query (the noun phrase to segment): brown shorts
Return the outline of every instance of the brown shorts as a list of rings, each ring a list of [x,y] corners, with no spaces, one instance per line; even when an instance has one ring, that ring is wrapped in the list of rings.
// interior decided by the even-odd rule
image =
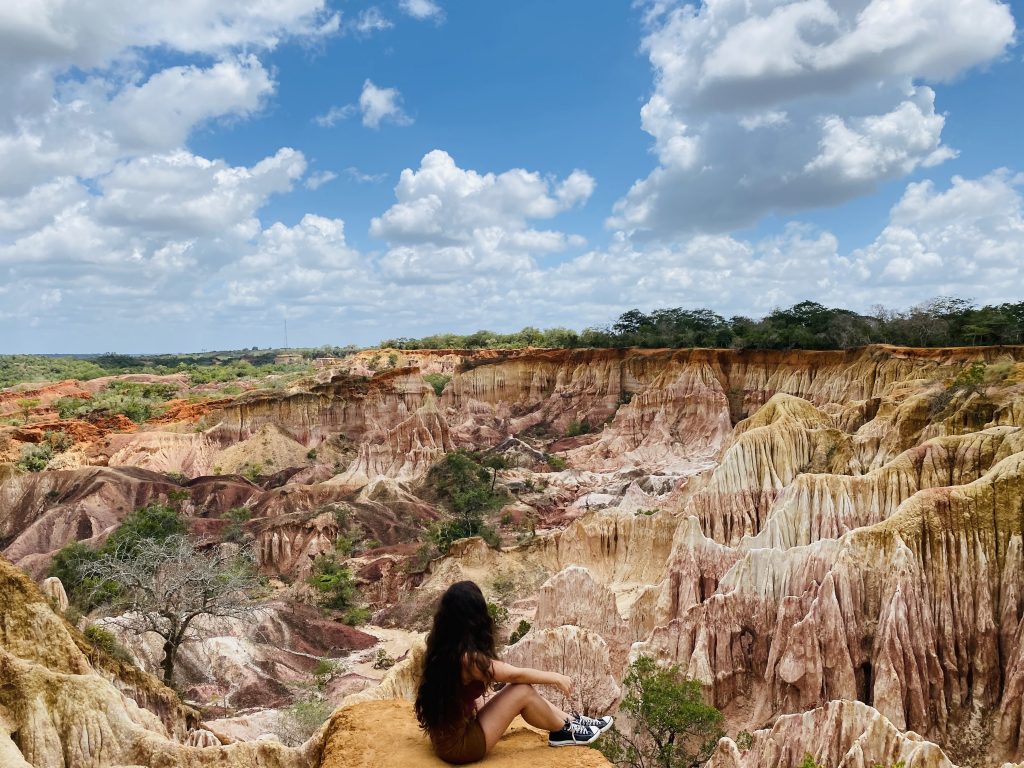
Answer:
[[[442,737],[431,739],[436,755],[446,762],[457,765],[475,762],[483,759],[487,752],[485,735],[476,717],[466,722],[462,728],[455,732],[446,734]]]

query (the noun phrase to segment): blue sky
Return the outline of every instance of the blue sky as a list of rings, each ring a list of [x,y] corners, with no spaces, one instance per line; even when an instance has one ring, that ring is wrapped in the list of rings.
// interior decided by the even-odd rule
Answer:
[[[1024,60],[1016,41],[1023,7],[990,0],[908,0],[895,10],[877,0],[713,0],[692,7],[673,2],[492,2],[287,0],[256,11],[241,0],[136,5],[113,0],[88,8],[79,0],[31,0],[0,12],[0,316],[0,352],[167,351],[281,344],[285,316],[293,345],[348,344],[436,332],[605,324],[630,307],[688,306],[756,316],[806,298],[864,311],[876,303],[902,308],[950,292],[983,301],[1024,300],[1024,217],[1021,200]]]

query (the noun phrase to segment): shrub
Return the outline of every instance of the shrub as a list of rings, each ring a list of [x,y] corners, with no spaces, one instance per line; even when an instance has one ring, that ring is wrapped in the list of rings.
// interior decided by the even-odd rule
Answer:
[[[660,667],[651,657],[641,656],[631,664],[623,683],[625,694],[620,707],[633,724],[632,732],[628,733],[614,727],[599,744],[599,749],[612,763],[629,768],[687,768],[704,764],[710,758],[718,739],[724,734],[721,728],[723,716],[716,708],[705,703],[699,682],[686,678],[678,665]]]
[[[371,613],[369,609],[363,606],[354,606],[346,611],[342,620],[345,624],[353,627],[362,625],[368,623],[371,617]]]
[[[955,392],[965,391],[970,392],[979,392],[985,380],[985,365],[979,362],[976,362],[961,370],[953,380],[949,387],[949,389]]]
[[[434,390],[437,397],[441,396],[445,388],[452,377],[451,375],[436,373],[429,374],[426,374],[422,377],[427,383],[431,385]]]
[[[135,511],[127,516],[121,524],[107,540],[101,550],[102,553],[112,552],[123,545],[132,550],[141,540],[164,541],[173,536],[180,536],[186,534],[187,528],[178,510],[171,507],[155,504],[150,504]]]
[[[487,609],[489,614],[497,627],[503,626],[509,619],[509,610],[504,606],[499,603],[488,601],[487,604]]]
[[[135,665],[133,657],[126,647],[120,643],[112,632],[97,624],[91,624],[84,629],[83,635],[90,644],[112,658],[129,665]]]
[[[328,702],[317,699],[296,702],[283,710],[279,718],[279,727],[282,739],[287,746],[297,747],[309,740],[332,714],[333,708]]]
[[[559,456],[551,454],[545,454],[545,460],[551,469],[558,471],[562,471],[566,469],[569,463],[563,458]]]
[[[156,541],[165,541],[173,536],[183,535],[187,528],[176,509],[154,504],[139,509],[129,515],[98,550],[80,542],[75,542],[61,549],[54,557],[47,574],[59,578],[65,587],[70,602],[78,609],[86,612],[115,598],[118,593],[116,585],[85,576],[87,566],[118,550],[127,555],[135,551],[140,543],[147,540]]]
[[[43,443],[38,445],[24,447],[20,457],[16,463],[18,467],[30,472],[39,472],[45,470],[53,456],[53,449],[48,443]]]
[[[510,634],[508,642],[509,645],[515,644],[529,632],[531,628],[531,624],[525,620],[520,620],[520,621],[516,629]]]
[[[350,570],[339,562],[333,555],[321,555],[314,560],[312,573],[307,582],[320,592],[320,605],[326,608],[343,611],[348,610],[353,607],[358,595],[358,589]]]
[[[439,500],[449,514],[429,527],[427,534],[428,538],[442,554],[446,554],[455,540],[480,535],[490,546],[499,546],[500,539],[496,531],[484,521],[484,515],[487,511],[501,507],[509,497],[504,490],[495,491],[493,487],[494,479],[492,472],[497,472],[497,468],[489,469],[481,464],[479,458],[461,449],[447,454],[429,470],[426,480],[428,494]]]
[[[61,430],[45,430],[44,435],[45,443],[49,445],[55,453],[61,453],[70,449],[74,444],[74,440],[72,436]]]
[[[574,420],[569,423],[566,432],[566,437],[574,437],[586,434],[591,431],[591,426],[588,419],[585,418],[581,421]]]
[[[231,543],[240,543],[244,537],[244,523],[252,518],[252,511],[245,507],[236,507],[224,512],[221,518],[230,522],[223,530],[223,541]]]
[[[384,648],[378,648],[376,652],[375,659],[373,665],[373,669],[384,670],[389,669],[395,665],[396,661],[392,656],[390,656]]]

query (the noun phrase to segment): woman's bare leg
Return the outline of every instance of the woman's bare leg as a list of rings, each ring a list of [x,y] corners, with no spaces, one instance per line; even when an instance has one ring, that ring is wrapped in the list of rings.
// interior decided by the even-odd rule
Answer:
[[[535,727],[550,731],[556,731],[561,729],[569,715],[553,705],[540,695],[531,685],[525,684],[508,685],[492,698],[479,710],[478,719],[486,738],[487,749],[489,752],[501,737],[516,716],[521,714],[526,722]]]

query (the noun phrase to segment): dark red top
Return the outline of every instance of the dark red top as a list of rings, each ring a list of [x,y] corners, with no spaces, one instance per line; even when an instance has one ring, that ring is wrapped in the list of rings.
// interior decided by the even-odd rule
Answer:
[[[463,701],[463,709],[466,716],[471,718],[476,713],[476,700],[486,692],[486,685],[481,681],[477,680],[473,680],[461,687],[460,696]]]

